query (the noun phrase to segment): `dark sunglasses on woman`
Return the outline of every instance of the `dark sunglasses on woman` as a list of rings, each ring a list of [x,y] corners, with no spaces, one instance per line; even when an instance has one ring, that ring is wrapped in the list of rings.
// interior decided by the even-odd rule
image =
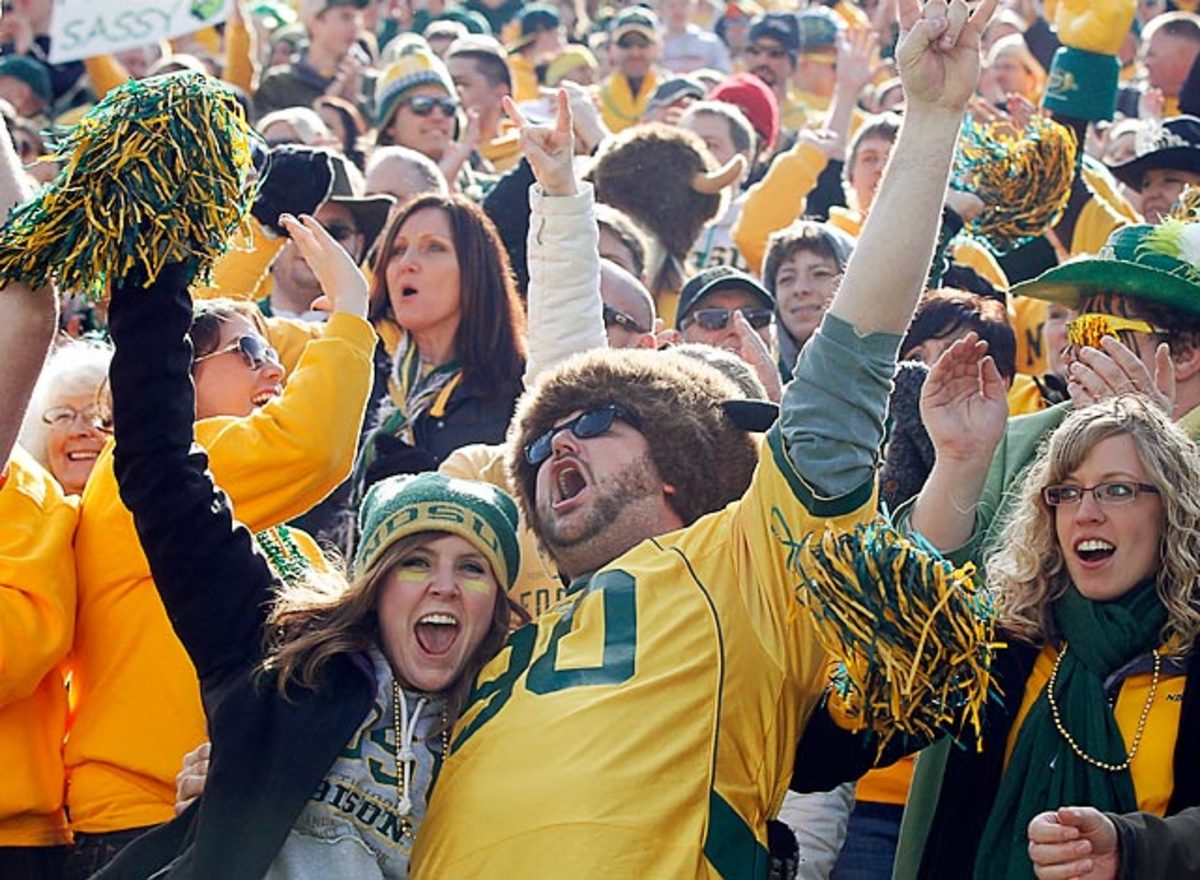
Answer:
[[[770,325],[773,319],[773,311],[765,308],[745,308],[733,310],[725,308],[706,308],[695,310],[680,322],[680,329],[685,330],[693,324],[698,324],[702,329],[710,331],[717,331],[725,329],[728,325],[734,311],[740,311],[751,326],[756,329],[761,329]]]
[[[458,103],[454,98],[435,96],[423,95],[408,98],[403,101],[410,108],[415,115],[423,117],[429,116],[436,108],[440,109],[444,117],[451,118],[457,113]]]
[[[639,420],[621,405],[611,404],[585,411],[578,416],[563,424],[550,428],[525,447],[524,452],[527,463],[536,467],[550,457],[553,439],[561,431],[570,431],[577,439],[587,439],[599,436],[610,430],[614,419],[618,419],[636,428],[640,426]]]
[[[268,363],[278,367],[282,365],[278,354],[262,337],[255,335],[242,335],[225,347],[193,359],[195,364],[211,358],[234,352],[238,353],[251,370],[256,371],[261,369]]]

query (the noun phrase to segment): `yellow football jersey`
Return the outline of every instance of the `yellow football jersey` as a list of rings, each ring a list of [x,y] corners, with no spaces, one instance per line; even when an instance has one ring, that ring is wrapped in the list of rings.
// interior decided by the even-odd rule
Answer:
[[[873,481],[840,498],[818,498],[794,469],[777,428],[769,434],[751,486],[743,499],[687,528],[643,542],[595,574],[575,581],[564,600],[512,635],[500,654],[482,671],[452,738],[452,755],[443,767],[414,851],[413,877],[630,878],[766,877],[766,821],[777,814],[790,778],[797,739],[827,680],[827,656],[816,640],[810,618],[795,599],[797,547],[807,533],[827,521],[848,528],[875,511]]]

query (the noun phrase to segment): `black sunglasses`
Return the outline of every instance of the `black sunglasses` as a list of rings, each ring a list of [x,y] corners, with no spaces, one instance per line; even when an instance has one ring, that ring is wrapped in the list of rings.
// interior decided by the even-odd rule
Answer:
[[[455,98],[424,95],[406,98],[403,103],[410,107],[415,115],[423,117],[429,116],[435,108],[440,109],[443,115],[448,118],[454,117],[459,106]]]
[[[535,468],[551,456],[553,438],[562,431],[570,431],[577,439],[586,439],[599,436],[610,430],[614,419],[618,419],[636,428],[640,427],[640,421],[621,405],[612,404],[585,411],[575,418],[561,425],[551,427],[524,448],[524,455],[527,462]]]
[[[278,353],[261,337],[256,335],[242,335],[225,347],[201,356],[194,359],[194,363],[199,363],[207,359],[233,352],[237,352],[251,370],[258,371],[268,363],[278,367],[281,363]]]
[[[734,311],[740,311],[753,329],[761,329],[771,325],[773,318],[773,310],[764,308],[745,308],[733,310],[725,308],[707,308],[696,310],[683,319],[679,325],[681,330],[685,330],[693,324],[698,324],[702,329],[710,331],[720,331],[727,327]]]
[[[322,224],[327,233],[335,240],[339,242],[343,242],[350,241],[354,236],[358,234],[358,230],[354,227],[338,223],[330,223],[326,224]]]
[[[646,333],[651,332],[646,328],[640,326],[636,320],[631,316],[605,303],[603,306],[603,319],[606,328],[614,324],[630,332],[637,333]]]

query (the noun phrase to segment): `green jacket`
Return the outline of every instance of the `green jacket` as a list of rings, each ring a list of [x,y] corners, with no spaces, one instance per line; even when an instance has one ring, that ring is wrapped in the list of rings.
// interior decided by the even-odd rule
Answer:
[[[999,537],[1013,505],[1020,498],[1020,488],[1025,472],[1034,461],[1044,442],[1071,411],[1073,404],[1066,402],[1042,411],[1010,419],[1003,437],[994,454],[976,512],[975,528],[968,542],[946,556],[958,565],[971,561],[983,572],[983,561]],[[948,755],[953,746],[945,739],[920,752],[902,822],[894,867],[894,880],[917,880],[924,850],[938,802]],[[1194,439],[1200,439],[1200,408],[1187,414],[1179,423]],[[907,530],[914,499],[896,510],[895,521],[901,529]]]

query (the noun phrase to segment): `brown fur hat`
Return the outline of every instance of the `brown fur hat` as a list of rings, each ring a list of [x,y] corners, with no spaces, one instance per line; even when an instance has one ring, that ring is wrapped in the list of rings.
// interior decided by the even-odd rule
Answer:
[[[625,212],[657,237],[671,254],[680,259],[684,258],[706,224],[720,213],[723,207],[723,189],[709,195],[698,191],[693,186],[697,172],[708,174],[720,171],[721,167],[700,138],[692,132],[660,123],[651,123],[628,128],[605,143],[586,177],[594,183],[596,200]]]
[[[759,457],[752,435],[733,426],[721,407],[721,402],[742,397],[737,386],[715,369],[689,357],[668,352],[600,349],[578,355],[543,376],[521,399],[509,431],[507,461],[509,483],[517,497],[526,521],[540,535],[534,512],[536,469],[525,460],[524,448],[556,422],[577,411],[618,403],[638,418],[660,477],[676,489],[669,502],[686,525],[744,495]]]

